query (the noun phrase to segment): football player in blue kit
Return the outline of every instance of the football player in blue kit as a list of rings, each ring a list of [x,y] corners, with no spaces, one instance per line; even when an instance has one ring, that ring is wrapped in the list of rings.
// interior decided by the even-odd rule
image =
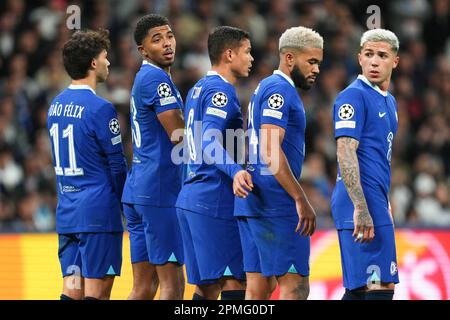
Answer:
[[[184,245],[188,282],[196,285],[194,300],[216,300],[221,292],[221,300],[236,300],[243,299],[245,294],[243,281],[245,277],[242,262],[242,254],[237,223],[233,215],[234,201],[234,194],[245,197],[252,186],[250,174],[235,162],[236,158],[232,156],[234,150],[223,150],[230,140],[225,131],[242,129],[242,119],[240,106],[234,86],[239,77],[248,77],[252,62],[250,38],[248,32],[232,27],[222,26],[215,29],[208,37],[208,49],[212,67],[205,77],[199,80],[188,93],[185,111],[186,135],[189,157],[187,168],[187,177],[181,190],[176,204]]]
[[[132,132],[133,150],[132,166],[127,176],[122,199],[130,240],[131,259],[133,271],[133,289],[128,299],[152,299],[159,279],[160,291],[160,299],[182,299],[184,292],[184,278],[182,266],[184,261],[182,240],[176,214],[175,204],[181,185],[181,168],[172,161],[171,154],[173,146],[181,141],[183,135],[179,135],[181,139],[175,139],[176,131],[185,130],[182,115],[183,102],[179,93],[171,78],[170,70],[175,58],[176,40],[167,18],[154,14],[143,16],[137,23],[134,34],[135,41],[143,58],[142,66],[136,75],[131,94],[130,107],[130,116]]]
[[[316,227],[315,213],[308,200],[299,181],[305,153],[305,136],[306,118],[303,104],[296,88],[308,90],[315,82],[323,56],[323,38],[316,32],[306,27],[295,27],[284,31],[279,40],[280,65],[270,76],[261,81],[250,101],[248,124],[249,135],[247,169],[252,174],[254,186],[253,191],[244,199],[236,197],[235,211],[238,221],[244,257],[244,267],[247,277],[246,299],[269,299],[278,281],[280,289],[280,299],[306,299],[309,294],[309,266],[310,238]]]
[[[395,282],[399,282],[398,276],[393,221],[390,213],[388,196],[390,187],[390,167],[393,141],[398,125],[396,100],[388,91],[392,72],[398,63],[399,42],[395,34],[390,31],[382,29],[375,29],[364,32],[360,44],[361,48],[358,57],[363,73],[337,96],[334,106],[335,137],[337,142],[338,175],[331,203],[332,213],[338,233],[343,273],[343,283],[346,290],[342,300],[393,300]]]
[[[52,146],[53,163],[55,168],[58,198],[56,213],[56,229],[59,240],[59,256],[63,277],[62,300],[80,300],[109,299],[115,276],[121,273],[123,231],[120,200],[126,175],[126,162],[121,141],[120,128],[115,108],[110,102],[96,95],[97,82],[103,82],[107,79],[109,62],[106,57],[110,44],[107,30],[90,31],[76,31],[63,46],[63,60],[64,66],[72,80],[71,84],[54,98],[48,111],[47,125]]]

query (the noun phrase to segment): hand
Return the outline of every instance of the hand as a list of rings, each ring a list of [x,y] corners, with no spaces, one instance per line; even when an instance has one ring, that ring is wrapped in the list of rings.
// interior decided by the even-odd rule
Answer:
[[[246,198],[248,195],[248,191],[252,191],[253,187],[252,179],[250,174],[245,170],[239,170],[235,175],[233,179],[233,191],[235,195],[242,198]]]
[[[316,214],[309,202],[306,199],[302,201],[296,201],[296,207],[297,213],[299,217],[299,221],[297,226],[294,232],[299,232],[300,230],[300,235],[305,236],[312,236],[315,230],[316,226]]]
[[[375,234],[373,221],[370,215],[367,206],[363,209],[355,209],[354,214],[354,231],[352,236],[355,237],[355,242],[365,243],[364,242],[370,243],[374,238]]]

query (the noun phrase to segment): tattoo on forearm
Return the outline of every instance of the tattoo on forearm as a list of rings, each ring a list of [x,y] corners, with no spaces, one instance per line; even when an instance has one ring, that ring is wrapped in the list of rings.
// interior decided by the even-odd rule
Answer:
[[[364,224],[369,223],[371,218],[368,209],[366,200],[361,186],[359,164],[356,152],[359,142],[352,138],[346,137],[338,138],[337,145],[338,160],[342,179],[349,195],[354,205],[358,212],[358,221]]]

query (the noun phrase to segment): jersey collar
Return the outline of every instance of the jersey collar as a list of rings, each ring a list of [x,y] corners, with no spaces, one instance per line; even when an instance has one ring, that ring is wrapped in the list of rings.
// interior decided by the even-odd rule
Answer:
[[[146,60],[143,60],[142,65],[149,65],[155,67],[155,68],[163,70],[161,68],[157,66]]]
[[[212,70],[211,70],[209,71],[208,71],[206,75],[209,76],[220,76],[218,77],[222,78],[222,80],[228,83],[230,82],[228,81],[222,76],[217,72]]]
[[[295,85],[292,79],[280,70],[274,70],[273,74],[276,74],[282,76],[284,78],[295,88]]]
[[[153,67],[161,70],[168,74],[170,79],[172,79],[171,76],[171,74],[166,72],[166,71],[159,67],[160,66],[155,65],[148,61],[144,59],[142,63],[142,65],[149,65]]]
[[[388,92],[380,89],[379,86],[373,84],[363,75],[361,74],[356,78],[364,82],[370,87],[374,89],[376,91],[382,95],[386,97],[388,94]]]
[[[95,94],[97,93],[88,85],[78,85],[72,84],[67,88],[74,90],[78,90],[85,89],[89,90]]]

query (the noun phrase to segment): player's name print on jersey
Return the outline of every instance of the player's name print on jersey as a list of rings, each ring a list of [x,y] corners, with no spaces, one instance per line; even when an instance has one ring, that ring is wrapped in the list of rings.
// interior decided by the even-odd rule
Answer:
[[[48,117],[55,116],[59,116],[70,117],[79,119],[83,118],[82,117],[83,112],[85,108],[86,107],[75,104],[72,102],[63,106],[63,104],[56,102],[50,106],[48,113]]]

